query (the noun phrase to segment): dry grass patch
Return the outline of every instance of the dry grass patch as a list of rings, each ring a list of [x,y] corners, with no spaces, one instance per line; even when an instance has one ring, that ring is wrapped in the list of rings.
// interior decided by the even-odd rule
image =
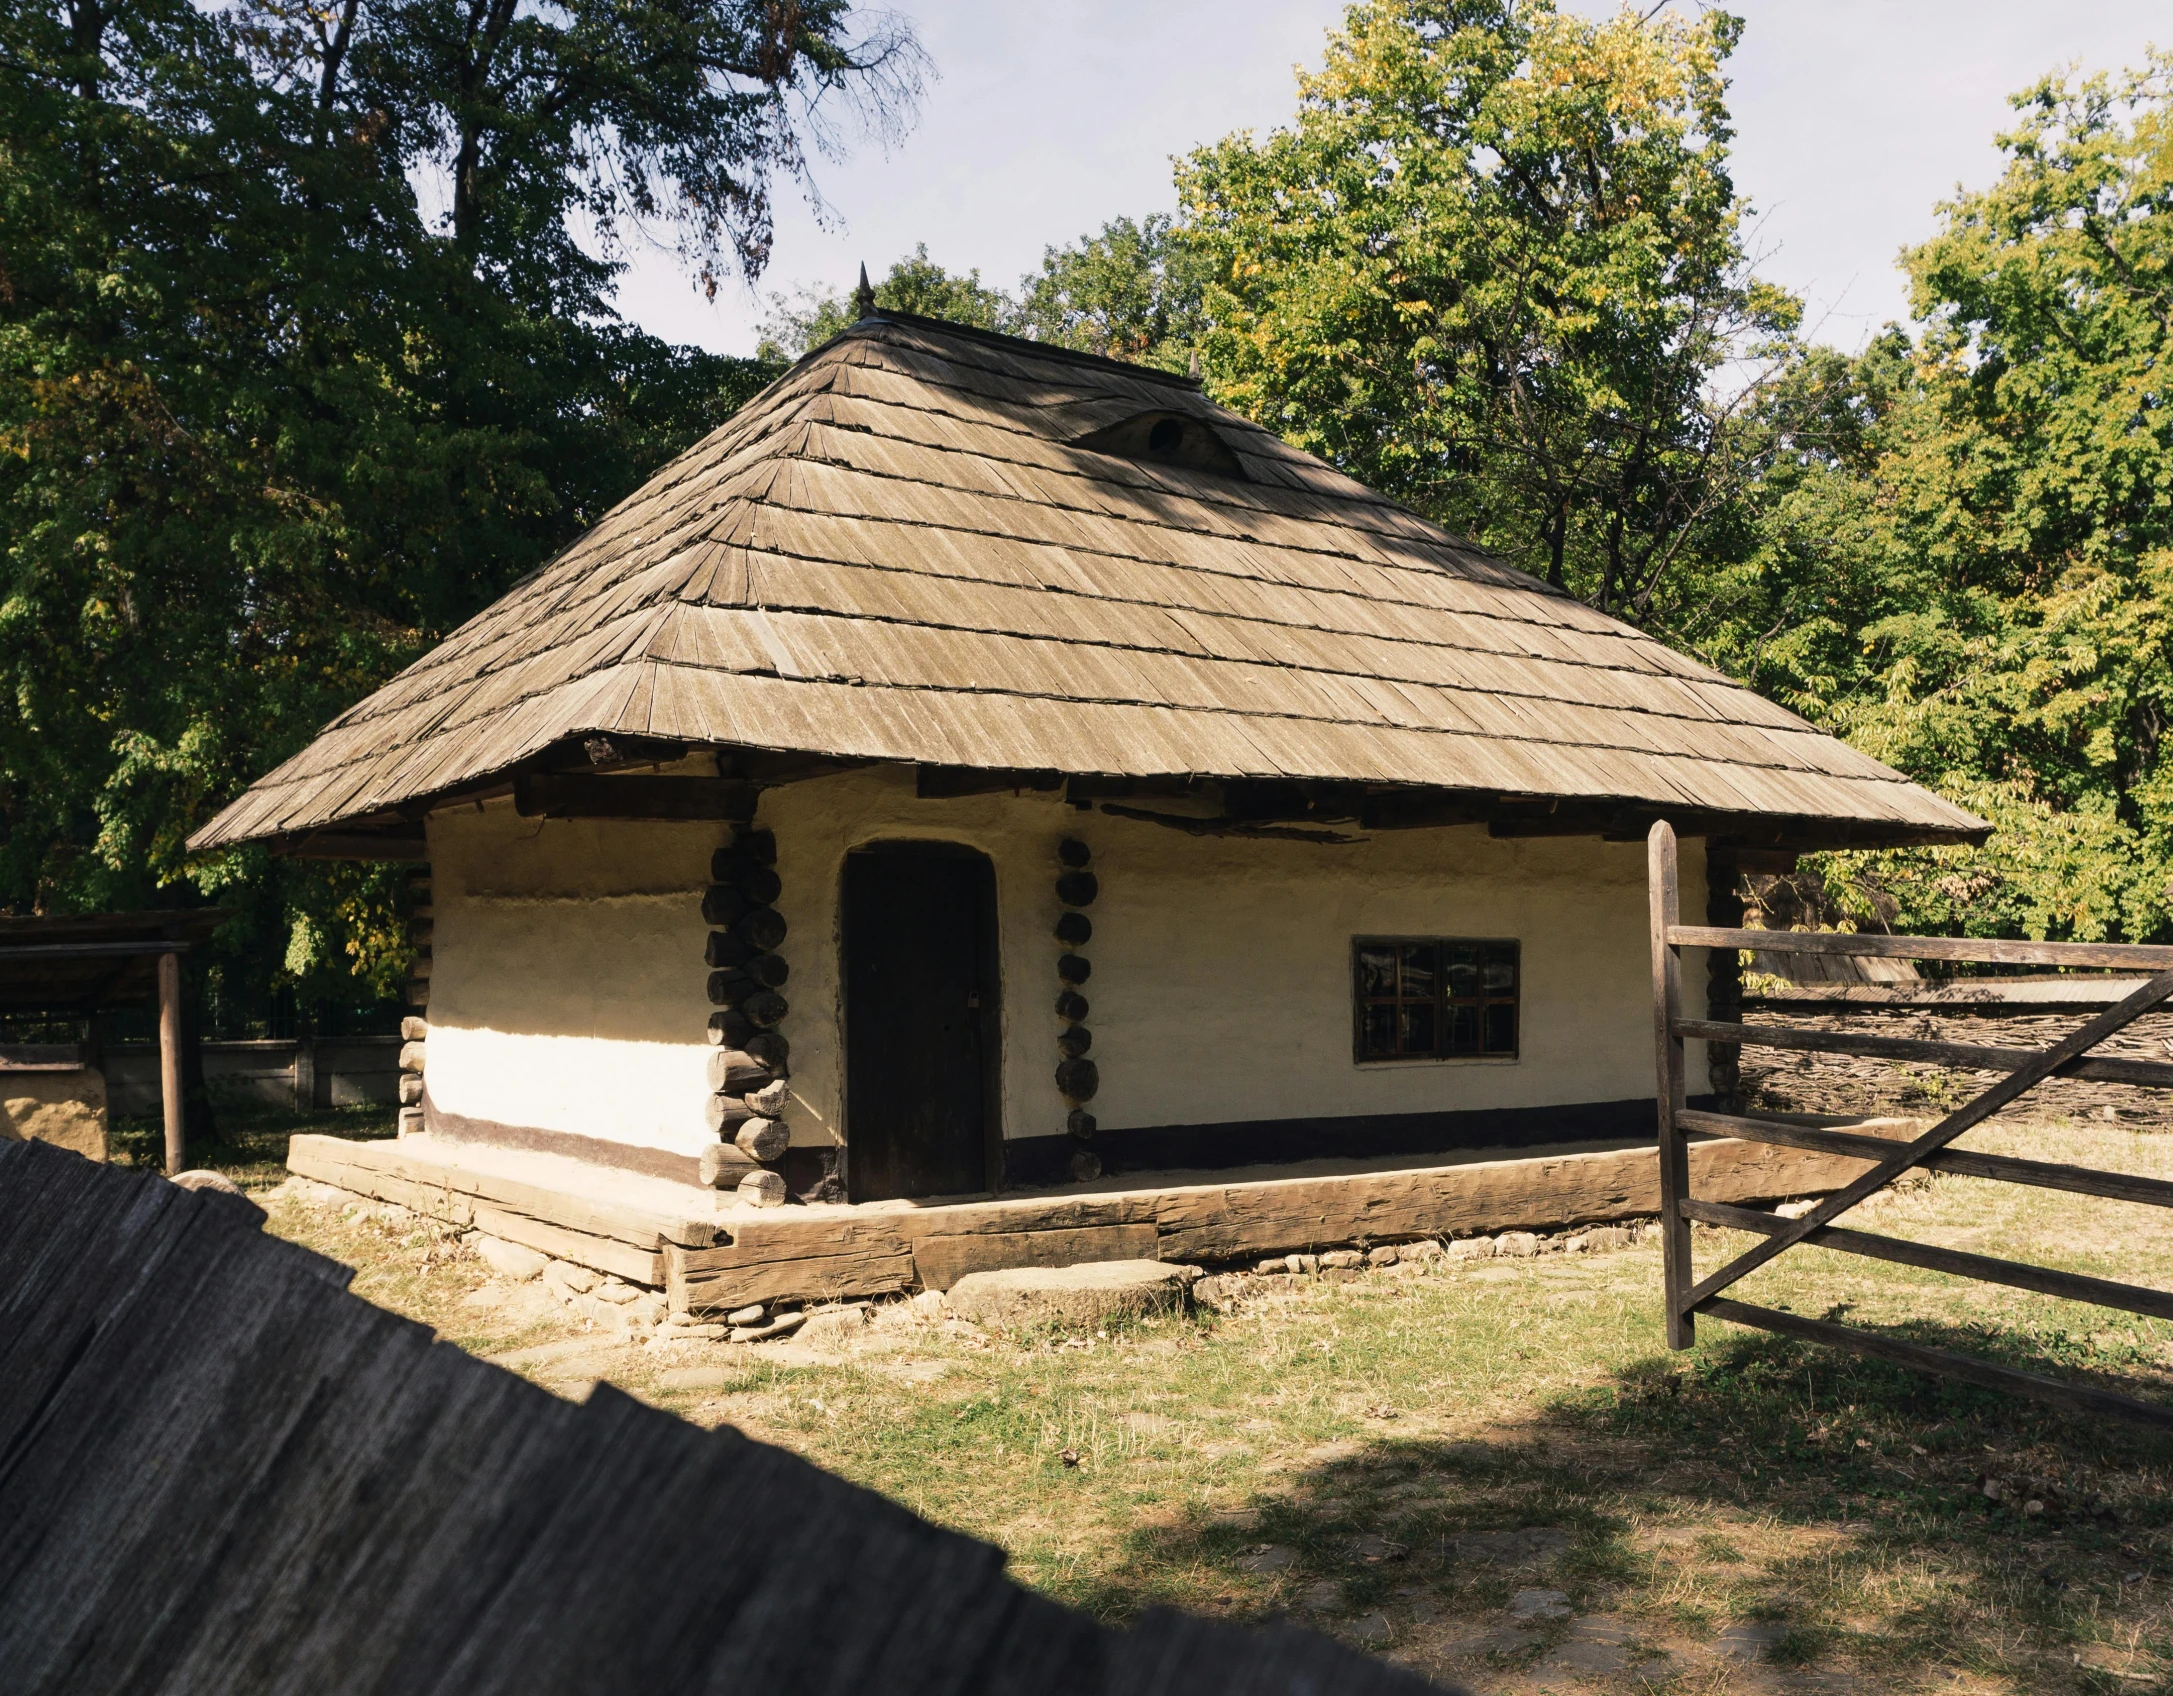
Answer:
[[[452,1242],[369,1206],[318,1208],[282,1192],[269,1198],[273,1228],[359,1266],[356,1289],[570,1395],[600,1377],[705,1424],[728,1421],[1006,1549],[1023,1580],[1108,1618],[1162,1602],[1241,1619],[1284,1613],[1474,1689],[2110,1692],[2161,1689],[2173,1664],[2173,1442],[2149,1432],[2099,1427],[1968,1389],[1710,1322],[1687,1357],[1660,1348],[1656,1251],[1385,1270],[1348,1280],[1268,1279],[1234,1315],[1155,1319],[1104,1336],[999,1340],[893,1308],[841,1352],[784,1345],[626,1348],[520,1296]],[[2173,1398],[2173,1327],[1815,1250],[1794,1252],[1747,1283],[1744,1295]],[[2173,1262],[2173,1222],[2140,1208],[1943,1178],[1864,1209],[1864,1227],[2150,1283]],[[2113,1128],[2029,1127],[1971,1138],[2018,1153],[2162,1174],[2173,1171],[2173,1145]],[[1714,1265],[1739,1239],[1699,1232],[1700,1265]]]

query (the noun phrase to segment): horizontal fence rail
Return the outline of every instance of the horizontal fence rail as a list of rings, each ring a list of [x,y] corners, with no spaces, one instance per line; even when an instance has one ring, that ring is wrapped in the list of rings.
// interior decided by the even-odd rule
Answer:
[[[2061,967],[2162,971],[2173,965],[2173,946],[2029,942],[1992,939],[1915,937],[1868,933],[1808,932],[1720,928],[1670,923],[1669,939],[1674,945],[1836,956],[1942,960],[1960,963],[2048,965]]]
[[[1755,1025],[1709,1020],[1679,1020],[1682,1036],[1754,1046],[1908,1060],[1961,1069],[2007,1073],[2029,1060],[2036,1051],[1828,1031],[1814,1028]],[[2173,1063],[2134,1060],[2085,1058],[2069,1062],[2054,1074],[2062,1078],[2135,1084],[2147,1087],[2173,1088]]]
[[[2173,947],[1772,931],[1680,924],[1678,852],[1674,831],[1663,820],[1648,838],[1663,1265],[1668,1343],[1690,1348],[1697,1314],[1814,1340],[2069,1408],[2173,1426],[2173,1409],[2105,1389],[2075,1384],[1880,1333],[1745,1303],[1721,1293],[1800,1243],[2153,1317],[2173,1319],[2173,1293],[1836,1226],[1835,1218],[1913,1169],[1941,1171],[2162,1207],[2173,1207],[2173,1182],[1954,1148],[1949,1145],[2049,1078],[2074,1078],[2152,1088],[2173,1088],[2173,1063],[2092,1057],[2090,1051],[2144,1014],[2173,1002]],[[2120,1001],[2043,1049],[2015,1049],[1681,1016],[1681,951],[1686,948],[2146,971],[2155,975]],[[1688,1039],[1789,1050],[1841,1053],[1995,1074],[1994,1081],[1928,1130],[1906,1140],[1768,1118],[1691,1109],[1687,1103],[1683,1045]],[[1860,1158],[1869,1169],[1797,1217],[1700,1201],[1688,1194],[1687,1137],[1701,1132]],[[1694,1277],[1688,1231],[1693,1221],[1751,1234],[1754,1245],[1702,1279]]]
[[[1968,1150],[1945,1149],[1929,1155],[1920,1164],[1926,1169],[2162,1207],[2173,1207],[2173,1181]],[[1804,1126],[1758,1118],[1687,1110],[1678,1116],[1685,1131],[1737,1138],[1876,1161],[1896,1146],[1893,1139],[1833,1128]]]

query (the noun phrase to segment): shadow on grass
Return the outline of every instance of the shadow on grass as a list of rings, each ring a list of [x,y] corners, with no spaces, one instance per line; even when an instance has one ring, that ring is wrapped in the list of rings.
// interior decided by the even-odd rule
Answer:
[[[2173,1617],[2164,1600],[2173,1560],[2173,1433],[2082,1417],[1823,1348],[1711,1322],[1696,1353],[1638,1360],[1606,1383],[1463,1443],[1379,1434],[1351,1452],[1284,1476],[1242,1517],[1194,1512],[1177,1525],[1134,1530],[1125,1569],[1068,1598],[1114,1618],[1152,1602],[1216,1603],[1236,1618],[1282,1612],[1345,1634],[1371,1611],[1424,1663],[1431,1619],[1452,1622],[1464,1654],[1427,1670],[1466,1678],[1546,1662],[1574,1627],[1540,1621],[1473,1657],[1473,1631],[1516,1626],[1506,1611],[1519,1590],[1560,1589],[1573,1613],[1618,1617],[1639,1646],[1618,1678],[1663,1677],[1656,1643],[1671,1643],[1677,1677],[1728,1628],[1750,1632],[1772,1676],[1876,1690],[1964,1673],[2077,1692],[2154,1689],[2173,1652]],[[1895,1329],[1912,1340],[2172,1401],[2173,1376],[2140,1343],[1920,1324]]]

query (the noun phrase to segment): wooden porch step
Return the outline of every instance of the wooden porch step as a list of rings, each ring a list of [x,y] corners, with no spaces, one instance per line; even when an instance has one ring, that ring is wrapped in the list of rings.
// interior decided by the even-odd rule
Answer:
[[[303,1133],[290,1139],[287,1168],[298,1175],[403,1206],[455,1225],[474,1228],[557,1258],[659,1288],[666,1282],[665,1247],[700,1248],[719,1241],[719,1222],[702,1192],[558,1157],[420,1137],[363,1141]]]

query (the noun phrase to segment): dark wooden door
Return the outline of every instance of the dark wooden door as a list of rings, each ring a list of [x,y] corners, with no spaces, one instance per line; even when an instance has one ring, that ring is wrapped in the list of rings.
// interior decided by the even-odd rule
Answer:
[[[950,844],[894,842],[856,850],[845,861],[843,931],[847,1080],[847,1191],[853,1201],[967,1193],[991,1189],[998,1132],[996,1112],[997,999],[994,878],[989,861],[977,852]]]

